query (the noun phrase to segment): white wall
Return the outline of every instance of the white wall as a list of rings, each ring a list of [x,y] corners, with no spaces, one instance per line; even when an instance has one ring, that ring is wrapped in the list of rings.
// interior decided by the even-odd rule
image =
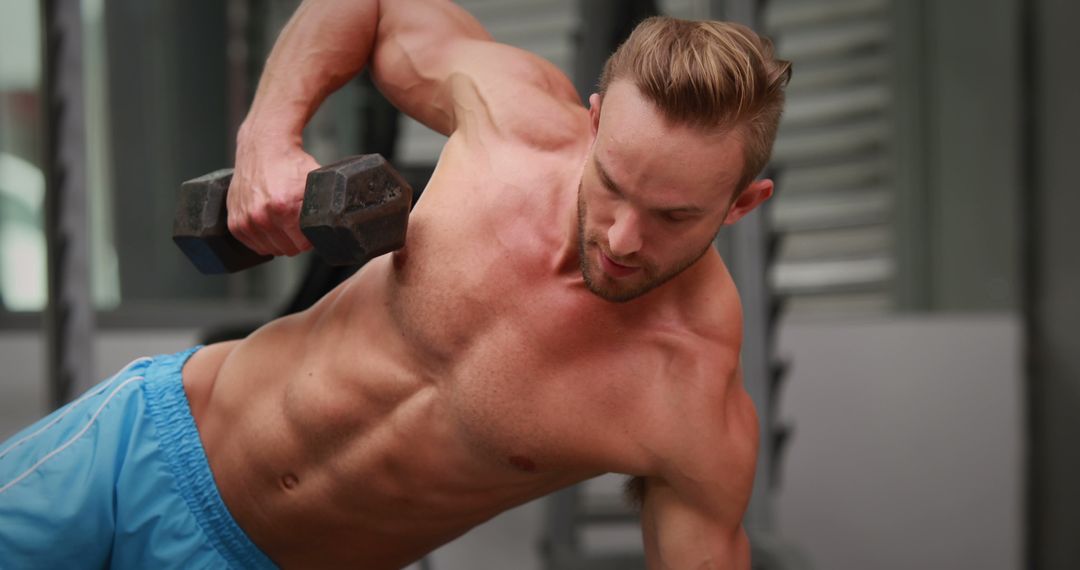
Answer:
[[[950,569],[1017,570],[1022,567],[1024,424],[1020,325],[1010,316],[971,317],[967,316],[832,324],[790,324],[781,331],[780,346],[793,363],[780,414],[794,424],[794,437],[782,468],[783,482],[776,502],[780,531],[805,549],[817,568],[832,570]]]

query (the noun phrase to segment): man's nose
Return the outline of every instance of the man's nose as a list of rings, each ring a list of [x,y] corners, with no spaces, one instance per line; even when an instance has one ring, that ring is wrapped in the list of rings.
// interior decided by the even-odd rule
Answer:
[[[638,252],[642,246],[642,236],[641,221],[638,215],[629,206],[623,206],[617,210],[614,223],[608,231],[608,238],[611,254],[617,258],[624,258]]]

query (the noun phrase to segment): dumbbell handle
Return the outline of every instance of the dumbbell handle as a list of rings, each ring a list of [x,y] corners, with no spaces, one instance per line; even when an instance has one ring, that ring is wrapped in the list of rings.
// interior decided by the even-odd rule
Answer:
[[[372,154],[348,158],[309,172],[300,217],[301,230],[329,265],[355,265],[403,246],[412,191],[408,184],[380,155]],[[228,232],[226,198],[232,175],[232,169],[223,169],[183,183],[174,220],[173,239],[201,273],[213,274],[239,271],[267,261],[273,257],[254,253]]]

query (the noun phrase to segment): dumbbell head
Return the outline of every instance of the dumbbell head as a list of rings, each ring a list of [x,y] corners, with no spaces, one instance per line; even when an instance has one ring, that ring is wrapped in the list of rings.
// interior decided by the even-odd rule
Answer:
[[[182,183],[174,220],[173,239],[201,273],[214,274],[238,271],[272,259],[272,257],[258,254],[246,247],[229,233],[227,225],[226,197],[233,173],[232,169],[223,169]]]
[[[379,154],[371,154],[351,157],[309,172],[300,221],[301,230],[324,260],[331,265],[361,264],[372,258],[401,248],[405,242],[407,223],[412,197],[412,189],[396,170]]]

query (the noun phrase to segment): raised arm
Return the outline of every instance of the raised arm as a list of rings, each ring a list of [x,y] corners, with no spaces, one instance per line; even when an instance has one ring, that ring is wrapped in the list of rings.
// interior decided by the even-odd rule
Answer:
[[[379,14],[379,2],[375,0],[320,0],[303,2],[281,32],[265,65],[252,105],[237,135],[237,150],[234,174],[227,200],[230,233],[260,254],[293,255],[309,249],[311,245],[299,230],[297,220],[307,173],[320,165],[302,147],[302,129],[328,95],[340,87],[361,70],[371,56]]]
[[[499,94],[480,93],[487,88],[507,92],[523,84],[541,86],[568,101],[575,97],[571,84],[548,63],[523,51],[497,44],[471,15],[448,0],[305,0],[284,28],[270,54],[250,110],[238,134],[236,169],[228,198],[230,231],[251,248],[261,253],[294,255],[311,247],[297,226],[306,173],[319,165],[301,148],[302,129],[325,98],[370,64],[375,83],[396,107],[438,132],[449,135],[466,124],[476,106],[488,106]],[[479,110],[492,121],[498,118],[486,108]]]
[[[250,111],[244,123],[245,134],[281,135],[297,144],[303,128],[325,98],[361,71],[374,58],[373,72],[377,82],[395,93],[394,101],[402,110],[443,134],[449,134],[452,125],[445,113],[446,104],[434,90],[454,64],[444,56],[463,40],[490,41],[490,37],[478,22],[461,8],[446,0],[305,0],[282,31],[269,56]]]
[[[726,398],[707,397],[686,405],[684,425],[667,435],[671,438],[665,442],[664,461],[658,475],[636,479],[633,486],[642,502],[642,527],[647,563],[649,570],[673,569],[750,570],[750,545],[742,526],[742,518],[749,501],[752,486],[757,447],[757,423],[752,404],[741,387],[740,377]]]

